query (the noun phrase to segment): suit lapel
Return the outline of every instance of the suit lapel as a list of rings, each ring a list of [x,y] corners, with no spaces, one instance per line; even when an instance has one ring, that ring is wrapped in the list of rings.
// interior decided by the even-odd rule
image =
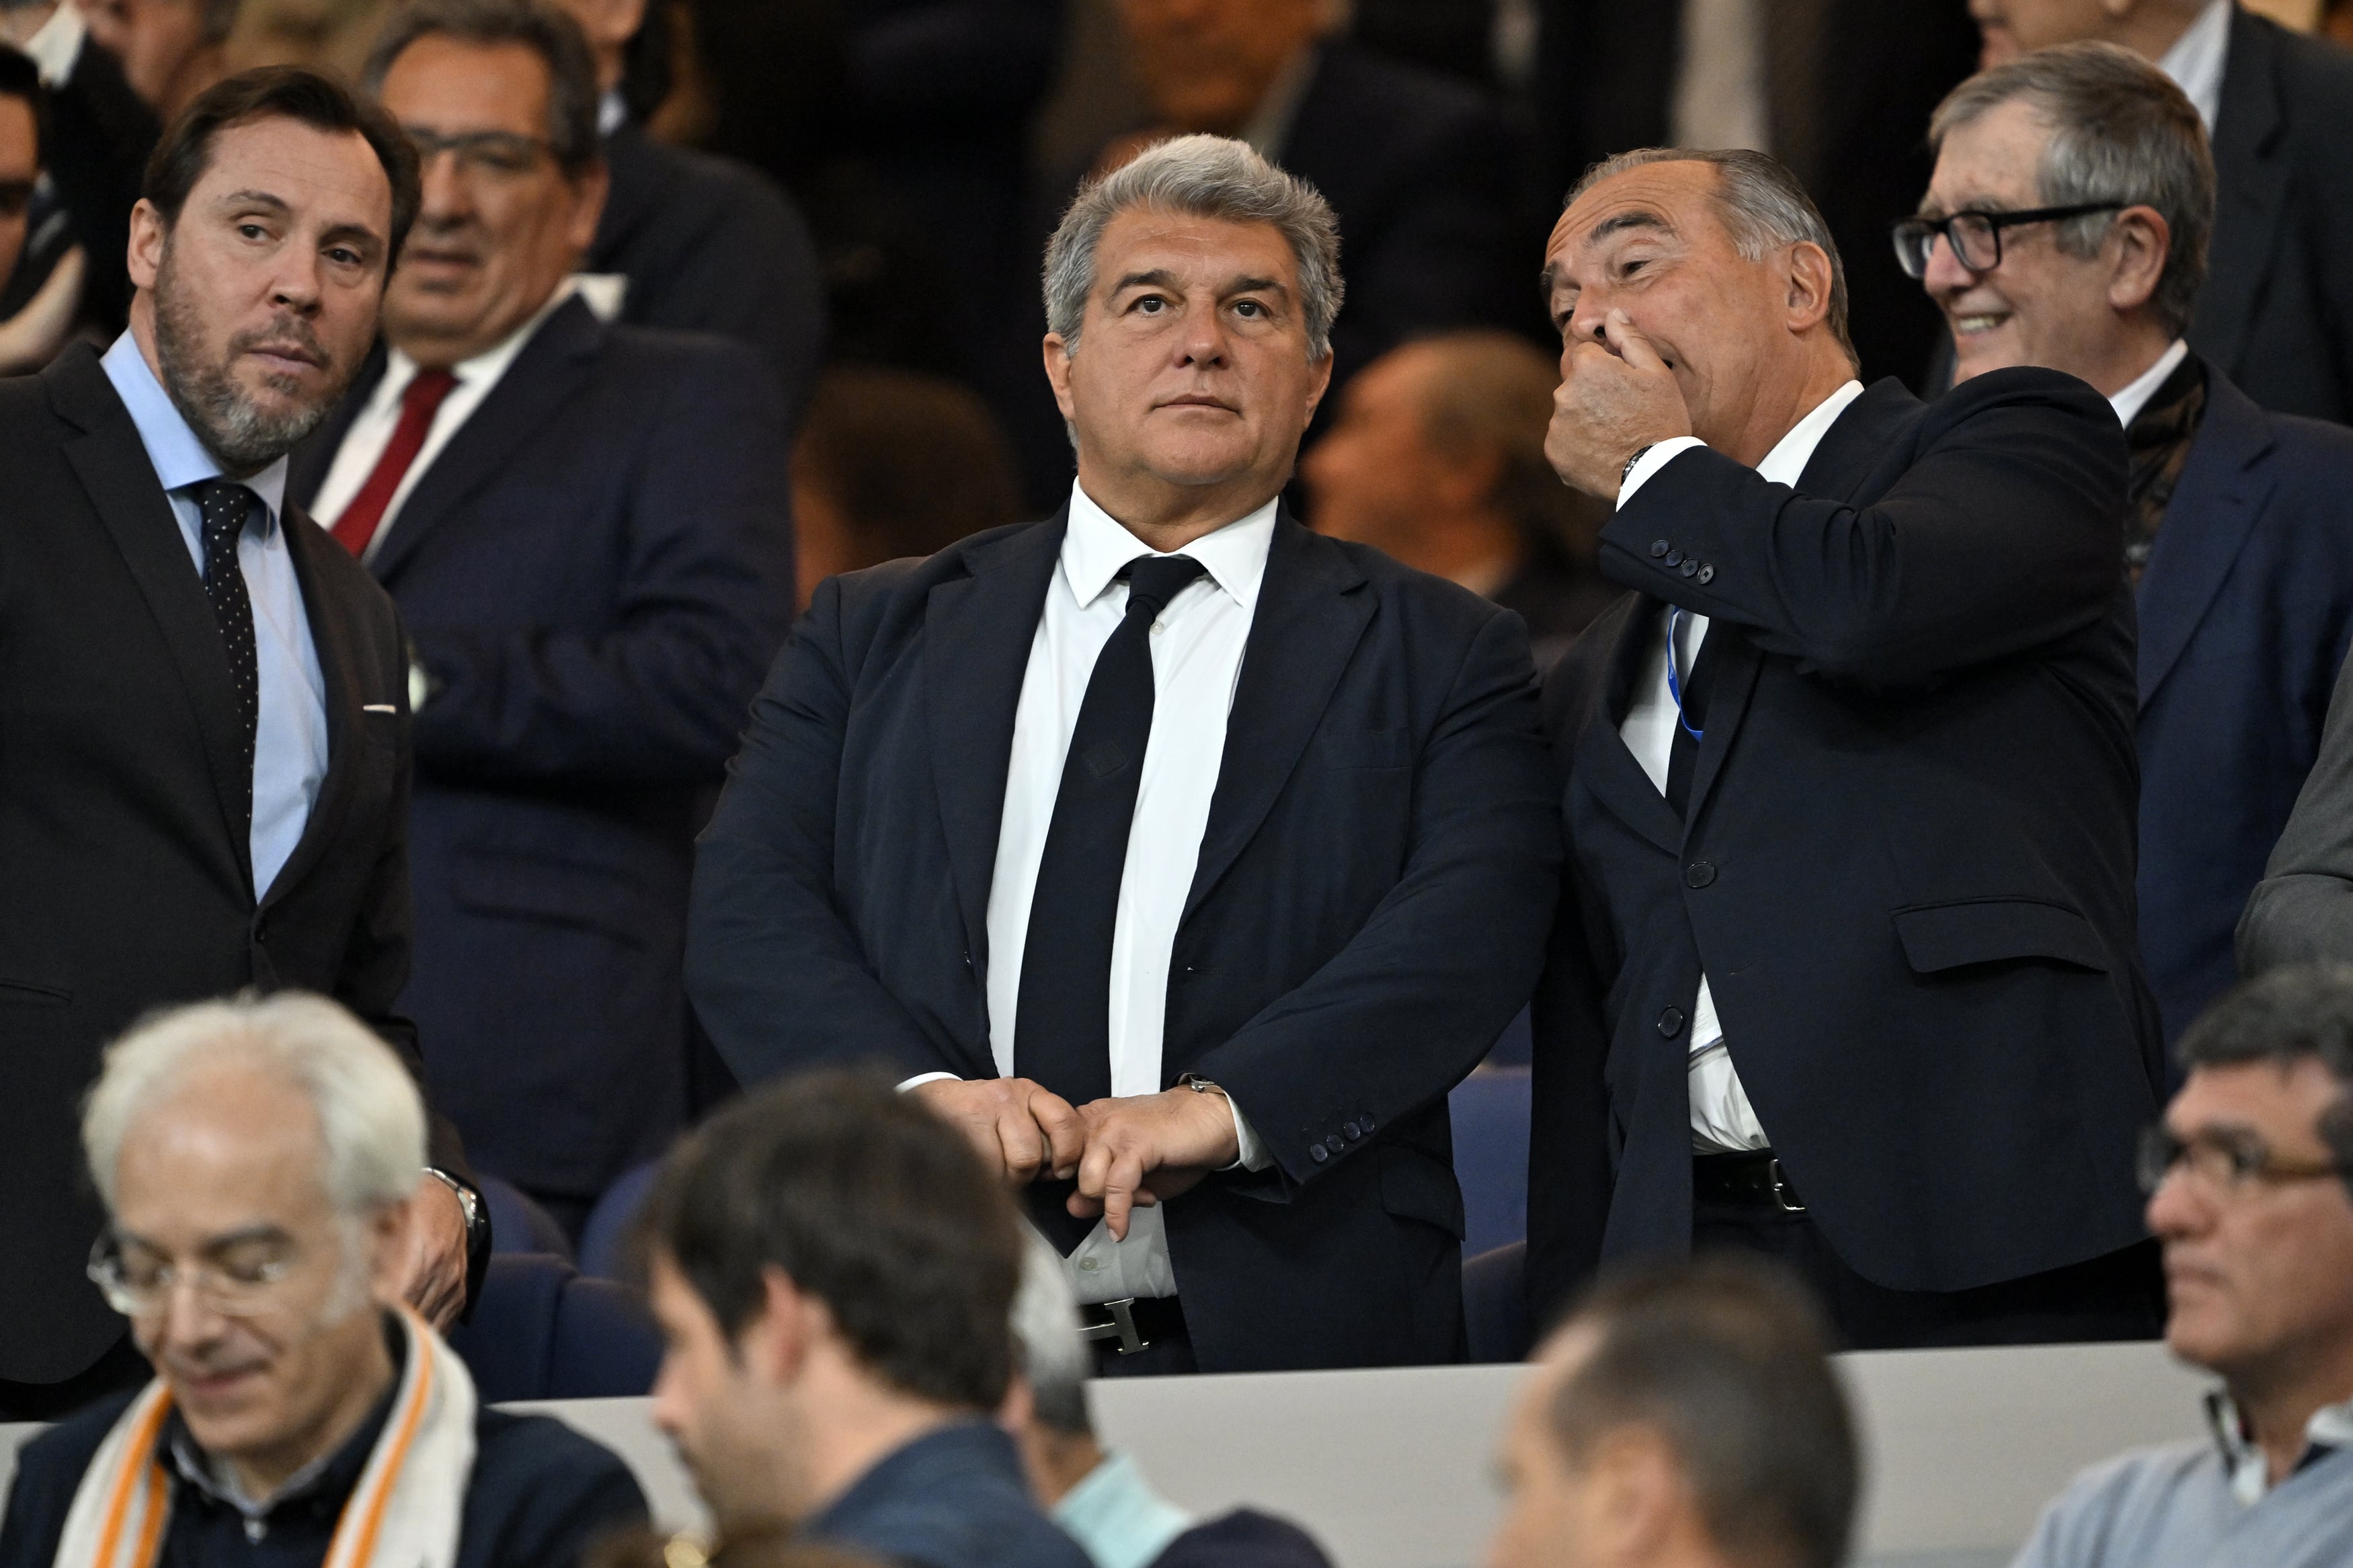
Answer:
[[[64,452],[121,554],[161,630],[185,689],[201,740],[227,847],[249,891],[252,873],[246,836],[231,807],[248,789],[232,680],[219,627],[175,517],[132,421],[94,354],[77,350],[47,374],[53,408],[83,433],[68,441]]]
[[[368,565],[379,581],[388,581],[468,494],[500,473],[515,450],[548,429],[587,374],[606,331],[583,299],[575,296],[556,308],[539,327],[488,395],[448,442],[406,498]]]
[[[1000,827],[1017,713],[1029,655],[1067,524],[1067,510],[1050,521],[1016,532],[971,553],[968,575],[938,584],[927,596],[923,658],[926,717],[934,775],[968,951],[978,962],[987,956],[987,908]]]
[[[2285,193],[2290,173],[2286,159],[2270,155],[2284,126],[2278,96],[2275,41],[2266,26],[2240,10],[2231,19],[2225,75],[2213,137],[2213,157],[2218,172],[2218,207],[2210,254],[2210,270],[2193,331],[2194,346],[2229,374],[2240,374],[2252,317],[2289,209]]]
[[[2207,410],[2136,595],[2138,624],[2137,673],[2140,700],[2145,709],[2179,659],[2212,604],[2273,489],[2273,480],[2257,467],[2274,441],[2260,410],[2210,364]]]
[[[1213,798],[1184,916],[1189,919],[1255,835],[1323,719],[1334,690],[1377,604],[1377,597],[1337,545],[1311,532],[1279,510],[1261,589],[1245,647]]]
[[[1679,852],[1684,826],[1620,734],[1650,645],[1659,635],[1662,602],[1642,595],[1636,598],[1607,660],[1604,690],[1577,739],[1574,758],[1574,773],[1603,805],[1628,826],[1671,856]]]
[[[351,798],[356,773],[357,655],[350,637],[350,619],[327,603],[328,590],[318,569],[317,551],[343,548],[306,515],[289,504],[281,519],[323,679],[328,736],[328,769],[298,843],[262,897],[265,909],[296,888],[338,835]]]

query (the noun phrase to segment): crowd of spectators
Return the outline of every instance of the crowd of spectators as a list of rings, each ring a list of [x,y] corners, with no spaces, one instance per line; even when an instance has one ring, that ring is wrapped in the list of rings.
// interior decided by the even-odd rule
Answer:
[[[1520,1012],[1533,1049],[1525,1246],[1504,1260],[1535,1367],[1504,1433],[1499,1563],[1841,1563],[1853,1528],[1858,1438],[1827,1358],[1841,1350],[2157,1337],[2218,1379],[2211,1443],[2124,1458],[2061,1496],[2025,1550],[2031,1567],[2344,1560],[2353,1484],[2353,5],[2153,0],[0,0],[0,1131],[19,1184],[0,1216],[0,1419],[43,1419],[0,1522],[0,1565],[294,1562],[672,1564],[625,1465],[557,1424],[491,1409],[448,1339],[479,1305],[507,1192],[565,1248],[634,1180],[633,1290],[665,1345],[651,1405],[712,1513],[712,1563],[1325,1566],[1311,1536],[1256,1510],[1194,1518],[1095,1431],[1090,1378],[1459,1361],[1471,1343],[1449,1095]]]

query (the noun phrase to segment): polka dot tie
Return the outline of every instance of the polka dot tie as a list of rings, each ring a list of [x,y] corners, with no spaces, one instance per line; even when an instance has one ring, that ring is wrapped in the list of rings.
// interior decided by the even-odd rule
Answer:
[[[193,488],[201,511],[205,586],[222,636],[237,706],[242,744],[244,792],[236,805],[241,821],[250,830],[252,778],[259,714],[258,668],[254,625],[248,586],[237,556],[237,541],[259,497],[244,484],[212,479]]]

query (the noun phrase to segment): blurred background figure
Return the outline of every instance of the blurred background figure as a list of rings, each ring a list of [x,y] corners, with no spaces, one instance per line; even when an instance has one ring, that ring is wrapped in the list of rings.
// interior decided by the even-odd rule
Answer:
[[[888,1568],[881,1560],[832,1545],[797,1539],[788,1531],[760,1530],[708,1545],[695,1538],[669,1536],[650,1531],[634,1531],[609,1537],[589,1552],[585,1568],[681,1568],[690,1563],[702,1568]]]
[[[1106,1451],[1094,1433],[1084,1389],[1094,1361],[1074,1323],[1074,1300],[1058,1254],[1040,1237],[1026,1236],[1024,1272],[1011,1317],[1017,1373],[998,1419],[1015,1438],[1031,1491],[1058,1524],[1084,1549],[1097,1568],[1331,1568],[1328,1560],[1311,1536],[1288,1521],[1242,1508],[1204,1523],[1157,1493],[1129,1455]]]
[[[16,50],[0,44],[0,294],[4,294],[25,248],[41,182],[43,95],[35,62]],[[62,348],[71,330],[79,303],[84,253],[69,245],[39,289],[0,321],[0,376],[39,369]],[[63,214],[50,213],[47,221],[61,230],[68,225]]]
[[[2081,39],[2117,43],[2158,65],[2195,103],[2211,137],[2220,195],[2209,276],[2189,333],[2189,343],[2262,407],[2342,423],[2353,417],[2353,55],[2328,42],[2301,35],[2229,0],[1968,0],[1981,31],[1984,65],[2000,65],[2026,52]]]
[[[1499,1465],[1506,1494],[1505,1515],[1486,1557],[1490,1568],[1838,1568],[1845,1562],[1860,1483],[1857,1433],[1831,1363],[1826,1324],[1793,1280],[1760,1262],[1719,1256],[1605,1276],[1542,1346],[1503,1437]]]
[[[1361,371],[1341,395],[1337,416],[1300,466],[1310,501],[1309,522],[1321,533],[1377,546],[1409,566],[1451,580],[1517,613],[1526,622],[1538,670],[1548,668],[1574,637],[1623,591],[1600,577],[1592,562],[1603,506],[1562,484],[1543,454],[1559,372],[1552,360],[1521,338],[1497,331],[1472,331],[1417,341],[1390,352]]]
[[[1865,383],[1894,374],[1920,388],[1937,348],[1937,320],[1888,255],[1884,224],[1911,206],[1928,178],[1928,156],[1914,128],[1972,67],[1977,41],[1960,0],[1537,0],[1542,22],[1530,105],[1541,134],[1554,203],[1591,163],[1642,146],[1742,147],[1771,153],[1796,174],[1818,205],[1848,269],[1851,332]]]
[[[237,17],[239,0],[90,0],[85,5],[77,0],[89,28],[90,39],[115,58],[130,88],[162,119],[168,121],[201,91],[226,74],[227,43]]]
[[[1005,437],[987,405],[969,389],[943,376],[879,366],[836,365],[822,376],[793,456],[793,494],[799,607],[805,610],[818,585],[829,577],[900,558],[926,556],[970,534],[1026,521],[1015,465]]]

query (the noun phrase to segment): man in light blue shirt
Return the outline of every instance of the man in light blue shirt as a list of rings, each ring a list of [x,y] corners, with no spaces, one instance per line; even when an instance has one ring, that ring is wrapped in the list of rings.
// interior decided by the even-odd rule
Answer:
[[[2179,1047],[2189,1077],[2142,1152],[2149,1226],[2163,1244],[2168,1297],[2168,1343],[2179,1357],[2218,1373],[2223,1387],[2207,1400],[2212,1440],[2140,1450],[2086,1471],[2045,1513],[2015,1568],[2338,1568],[2353,1560],[2353,967],[2332,964],[2280,968],[2232,992],[2188,1029]]]

